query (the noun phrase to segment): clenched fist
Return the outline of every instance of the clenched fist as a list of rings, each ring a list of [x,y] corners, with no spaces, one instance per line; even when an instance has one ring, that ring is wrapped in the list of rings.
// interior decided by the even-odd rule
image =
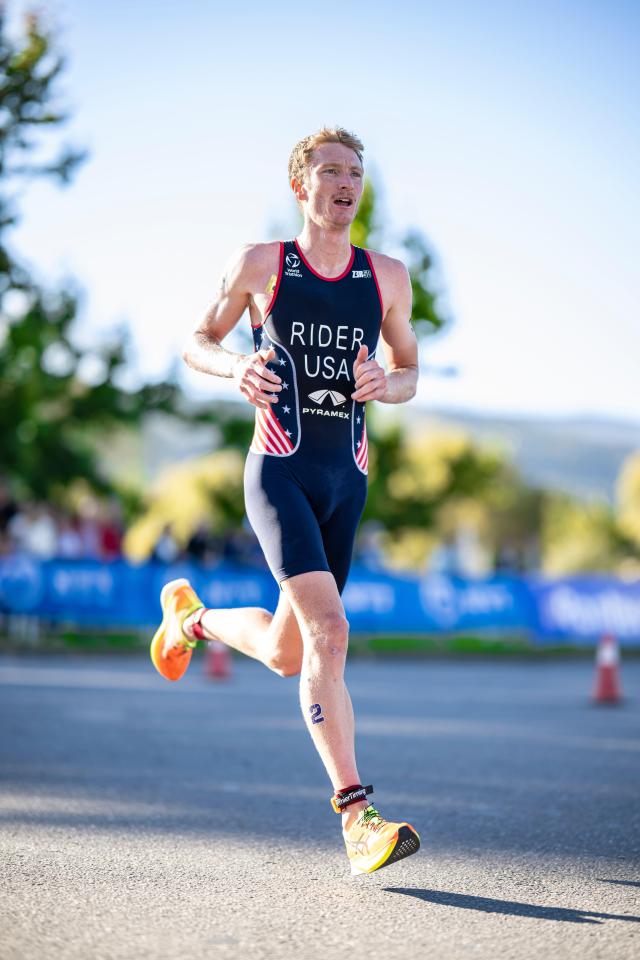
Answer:
[[[351,394],[351,398],[360,402],[379,399],[384,395],[387,389],[387,378],[383,369],[375,359],[368,360],[368,350],[365,345],[361,345],[353,366],[353,371],[355,379],[355,392]]]
[[[276,393],[281,391],[281,378],[270,370],[267,365],[276,355],[275,348],[271,347],[242,358],[236,363],[234,370],[234,378],[238,384],[240,391],[250,403],[258,407],[267,408],[278,400]]]

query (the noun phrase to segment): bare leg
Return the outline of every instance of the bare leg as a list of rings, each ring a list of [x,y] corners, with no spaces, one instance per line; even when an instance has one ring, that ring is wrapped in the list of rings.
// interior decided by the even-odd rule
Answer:
[[[344,681],[344,670],[348,641],[348,625],[339,593],[334,579],[330,573],[318,571],[295,576],[283,581],[283,591],[289,599],[298,620],[303,644],[303,651],[300,681],[300,702],[305,721],[335,790],[360,782],[355,756],[353,709]],[[347,826],[368,803],[363,801],[350,806],[343,816],[343,826]]]
[[[260,661],[281,676],[297,675],[300,671],[302,660],[302,641],[296,617],[287,598],[281,595],[274,615],[262,608],[209,609],[201,616],[200,623],[208,639],[216,639],[241,652]],[[192,637],[193,615],[186,620],[183,628],[186,635]]]

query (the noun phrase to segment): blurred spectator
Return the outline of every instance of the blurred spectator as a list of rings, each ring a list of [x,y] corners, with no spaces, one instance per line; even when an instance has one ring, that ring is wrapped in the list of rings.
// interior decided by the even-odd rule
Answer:
[[[446,533],[441,543],[432,551],[429,564],[429,571],[441,574],[464,577],[472,579],[484,577],[490,575],[492,568],[492,562],[489,553],[483,546],[479,536],[473,526],[461,525],[453,532]]]
[[[84,499],[77,514],[34,501],[16,502],[10,493],[7,483],[0,478],[0,553],[24,552],[42,560],[59,559],[82,559],[113,560],[121,555],[122,525],[120,504],[112,500],[104,510],[91,496]]]
[[[242,526],[226,536],[223,546],[222,555],[225,561],[239,565],[258,567],[263,570],[266,566],[266,562],[253,531],[245,517]]]
[[[476,529],[472,525],[461,524],[456,531],[456,542],[458,562],[458,573],[462,576],[472,579],[485,577],[490,575],[492,570],[492,559],[489,550],[484,546]]]
[[[82,556],[85,558],[99,558],[101,549],[101,532],[98,512],[98,503],[91,497],[85,497],[80,504],[78,520],[79,524],[78,528],[82,543]]]
[[[355,552],[355,560],[372,570],[380,571],[386,569],[385,557],[382,542],[384,531],[382,524],[374,520],[369,520],[362,524],[356,543]]]
[[[169,565],[175,562],[180,556],[181,552],[179,547],[171,532],[170,525],[165,525],[152,553],[152,559],[158,562]]]
[[[64,514],[60,514],[58,518],[58,531],[57,556],[66,559],[77,559],[83,557],[83,542],[80,529],[80,522],[77,516],[68,516]]]
[[[505,543],[499,547],[496,553],[494,564],[494,569],[496,573],[512,574],[521,574],[526,572],[527,566],[525,554],[526,552],[522,547],[512,543]]]
[[[57,529],[52,512],[48,506],[28,502],[20,507],[9,523],[9,531],[15,547],[19,551],[28,553],[42,560],[52,559],[57,553],[58,540]]]
[[[442,540],[433,550],[430,556],[429,565],[429,571],[435,573],[455,575],[459,572],[459,561],[457,540],[455,534],[451,533],[447,533]]]
[[[189,558],[205,566],[212,566],[219,562],[223,548],[221,543],[217,539],[206,524],[200,523],[192,535],[187,544],[186,551]]]
[[[89,494],[82,499],[77,512],[70,512],[32,501],[20,503],[14,499],[6,482],[0,477],[0,554],[8,555],[18,551],[28,553],[41,560],[88,560],[111,561],[122,556],[123,522],[121,504],[114,499],[105,504]],[[264,570],[267,564],[246,515],[240,527],[223,537],[215,535],[207,521],[201,522],[183,550],[173,534],[170,525],[164,526],[150,558],[167,566],[182,559],[188,559],[206,567],[216,566],[222,561]]]
[[[0,553],[5,553],[9,551],[11,543],[9,532],[9,524],[18,511],[18,505],[12,495],[8,483],[4,478],[0,477]]]
[[[18,511],[18,506],[11,493],[8,483],[4,478],[0,478],[0,534],[6,533],[7,527],[12,518]]]
[[[100,558],[107,561],[115,559],[121,555],[122,529],[122,522],[121,509],[119,504],[116,500],[112,499],[107,506],[104,516],[100,523]]]

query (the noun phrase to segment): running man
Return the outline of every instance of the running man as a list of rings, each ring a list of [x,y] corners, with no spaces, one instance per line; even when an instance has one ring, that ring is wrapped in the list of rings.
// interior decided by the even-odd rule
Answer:
[[[362,142],[342,128],[325,129],[300,141],[289,156],[289,181],[305,220],[297,239],[248,245],[229,261],[217,298],[183,350],[186,364],[206,374],[234,379],[243,397],[256,408],[254,436],[246,459],[244,482],[246,512],[281,592],[274,615],[262,608],[206,609],[186,579],[166,583],[161,596],[163,619],[150,647],[153,663],[163,676],[173,681],[183,676],[198,641],[216,639],[258,660],[283,677],[300,675],[300,702],[305,721],[333,787],[332,808],[342,816],[343,835],[353,874],[371,872],[418,851],[420,837],[410,825],[385,821],[367,799],[373,787],[362,785],[355,758],[353,709],[344,678],[349,628],[341,598],[349,570],[355,535],[367,495],[368,442],[365,419],[366,402],[403,403],[415,396],[418,373],[417,345],[411,322],[412,291],[407,270],[399,260],[350,245],[350,230],[363,190]],[[248,308],[256,351],[247,356],[231,352],[221,344]],[[387,360],[387,374],[374,357],[379,337]]]

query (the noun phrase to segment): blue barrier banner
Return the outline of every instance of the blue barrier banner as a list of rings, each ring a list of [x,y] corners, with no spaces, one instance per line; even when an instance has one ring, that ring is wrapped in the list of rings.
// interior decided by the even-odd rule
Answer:
[[[342,598],[352,631],[364,633],[450,633],[468,631],[527,633],[539,642],[592,642],[604,633],[613,633],[622,644],[640,646],[640,582],[629,584],[610,577],[587,576],[548,580],[537,577],[497,576],[475,581],[447,575],[401,576],[354,565]],[[137,566],[121,561],[39,561],[23,554],[0,558],[0,612],[33,615],[54,622],[88,627],[152,629],[160,620],[159,593],[165,582],[182,576],[189,579],[207,607],[259,606],[274,611],[280,592],[269,571],[223,563],[210,569],[184,562],[168,567],[153,563]]]
[[[524,581],[507,577],[496,577],[479,581],[468,581],[457,577],[432,574],[421,577],[392,576],[388,573],[373,573],[363,568],[354,566],[344,593],[345,608],[352,630],[366,632],[450,632],[471,629],[490,629],[495,630],[525,628],[531,618],[530,597]]]
[[[260,606],[275,610],[279,589],[268,571],[256,571],[226,563],[210,570],[194,564],[184,563],[168,567],[152,563],[136,566],[120,560],[109,563],[87,560],[67,560],[40,562],[28,556],[21,555],[0,559],[0,608],[11,613],[28,613],[55,621],[83,625],[148,627],[159,622],[161,615],[159,597],[163,584],[180,576],[188,578],[207,606]]]
[[[640,582],[628,583],[604,576],[581,576],[549,581],[530,579],[529,586],[534,602],[533,606],[534,618],[532,629],[540,640],[548,641],[570,639],[592,642],[605,633],[612,633],[622,645],[640,645]]]

